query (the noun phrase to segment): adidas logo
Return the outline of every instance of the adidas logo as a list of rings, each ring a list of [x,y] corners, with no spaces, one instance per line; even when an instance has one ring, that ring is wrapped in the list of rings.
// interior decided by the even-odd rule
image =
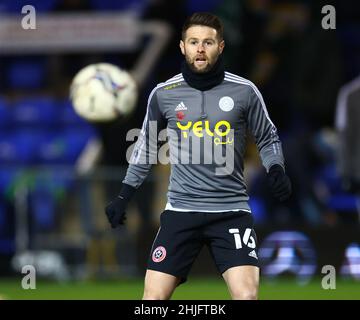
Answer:
[[[176,106],[175,111],[180,111],[187,110],[187,108],[182,101],[181,103]]]
[[[251,257],[256,258],[254,259],[258,259],[257,255],[255,251],[256,250],[252,250],[248,255]]]

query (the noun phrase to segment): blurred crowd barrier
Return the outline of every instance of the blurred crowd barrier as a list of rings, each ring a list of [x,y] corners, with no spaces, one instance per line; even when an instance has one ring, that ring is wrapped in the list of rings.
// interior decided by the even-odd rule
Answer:
[[[113,229],[108,224],[104,210],[105,204],[116,195],[120,184],[125,174],[126,167],[100,167],[85,174],[79,174],[71,167],[61,166],[27,168],[17,173],[17,178],[7,190],[6,196],[3,200],[0,223],[0,238],[1,276],[8,276],[20,273],[23,266],[34,265],[38,276],[63,281],[74,279],[126,277],[140,277],[144,275],[147,260],[153,240],[159,226],[159,217],[165,206],[169,168],[165,166],[156,166],[130,203],[125,226]],[[251,200],[259,246],[258,257],[261,261],[263,276],[271,278],[290,274],[300,282],[305,282],[320,274],[324,265],[333,265],[340,277],[360,279],[360,241],[359,226],[355,224],[319,225],[315,226],[310,223],[291,223],[275,224],[259,215],[255,202]],[[192,274],[197,275],[214,275],[218,272],[213,265],[210,254],[204,249],[195,263]]]

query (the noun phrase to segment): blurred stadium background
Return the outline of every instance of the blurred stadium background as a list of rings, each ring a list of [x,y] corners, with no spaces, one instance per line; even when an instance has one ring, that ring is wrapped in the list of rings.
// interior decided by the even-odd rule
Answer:
[[[182,57],[178,48],[181,26],[187,16],[195,11],[210,11],[220,16],[225,26],[225,61],[227,70],[252,80],[262,92],[270,114],[280,133],[287,163],[287,171],[293,183],[294,195],[289,203],[280,206],[271,199],[264,183],[264,171],[260,164],[255,145],[249,140],[246,162],[246,174],[260,247],[262,270],[261,299],[360,299],[360,217],[359,188],[339,171],[339,155],[343,143],[336,112],[341,101],[339,92],[360,75],[360,14],[356,0],[332,2],[336,9],[336,30],[321,29],[323,3],[317,1],[251,0],[171,1],[157,0],[0,0],[0,299],[140,299],[142,294],[142,284],[146,260],[159,223],[158,217],[165,205],[169,167],[156,166],[131,203],[126,228],[110,230],[103,212],[104,205],[117,194],[126,168],[126,150],[132,143],[125,141],[127,130],[140,127],[145,113],[147,97],[154,86],[178,73]],[[96,62],[109,62],[129,70],[139,84],[140,100],[132,117],[103,124],[90,124],[79,118],[74,112],[68,97],[71,80],[82,67]],[[175,293],[174,299],[228,299],[229,295],[207,252],[203,251],[194,265],[189,281]],[[22,267],[28,264],[36,266],[37,290],[21,289]],[[321,286],[324,265],[334,265],[337,278],[337,290],[324,290]],[[36,10],[36,30],[23,30],[21,26],[23,5],[32,5]],[[353,133],[353,154],[360,154],[356,141],[360,134],[356,124]],[[351,120],[360,124],[360,116]],[[355,94],[355,106],[360,103]]]

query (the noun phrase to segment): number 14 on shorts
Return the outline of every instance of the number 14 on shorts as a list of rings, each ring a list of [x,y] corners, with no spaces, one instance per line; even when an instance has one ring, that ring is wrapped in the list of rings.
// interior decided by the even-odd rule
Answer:
[[[254,249],[256,245],[255,239],[254,238],[251,234],[252,229],[248,228],[247,227],[243,235],[242,239],[241,240],[240,230],[237,228],[232,228],[228,230],[230,234],[233,234],[234,236],[235,243],[236,249],[241,249],[242,247],[242,242],[250,248]]]

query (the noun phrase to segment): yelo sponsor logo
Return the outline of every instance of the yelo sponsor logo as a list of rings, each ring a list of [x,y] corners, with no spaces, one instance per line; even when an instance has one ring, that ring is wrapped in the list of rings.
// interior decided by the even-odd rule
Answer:
[[[188,121],[184,126],[179,122],[177,122],[177,126],[181,131],[184,137],[184,138],[188,138],[188,133],[192,130],[195,136],[200,137],[200,138],[204,136],[204,131],[208,135],[212,137],[217,136],[214,140],[216,145],[229,143],[230,145],[233,141],[233,139],[228,139],[227,142],[221,142],[221,139],[218,137],[223,137],[227,136],[231,129],[231,126],[229,122],[225,120],[222,120],[216,123],[213,131],[210,130],[210,125],[208,120],[204,121],[198,121],[194,123],[192,121]]]

